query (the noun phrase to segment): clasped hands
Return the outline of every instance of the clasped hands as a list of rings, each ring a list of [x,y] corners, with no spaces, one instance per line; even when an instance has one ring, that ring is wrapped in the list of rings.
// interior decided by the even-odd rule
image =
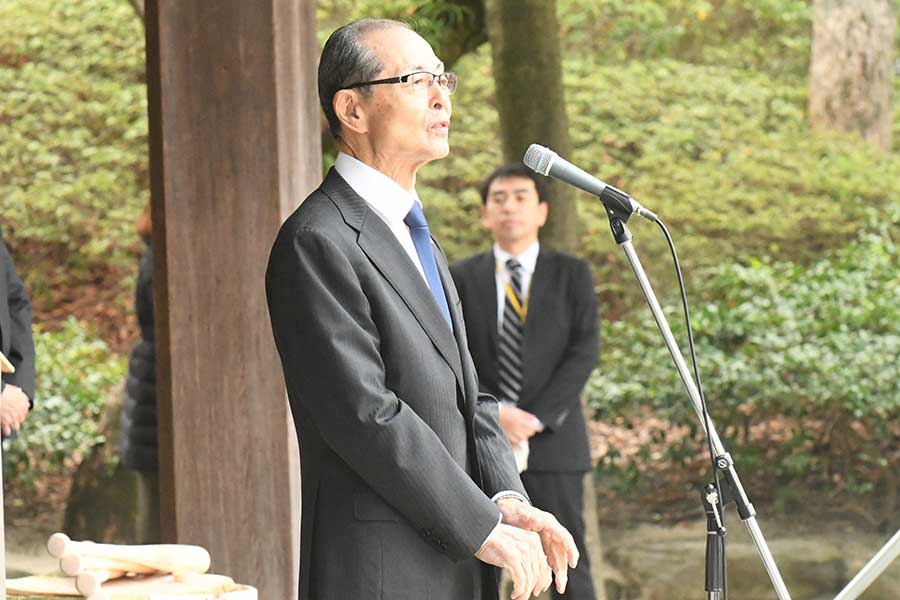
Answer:
[[[475,555],[479,560],[507,570],[513,581],[512,600],[522,600],[531,596],[537,596],[549,588],[551,581],[551,572],[554,577],[557,591],[561,594],[565,592],[568,576],[568,568],[575,568],[579,554],[572,535],[557,520],[553,515],[529,505],[515,498],[502,498],[497,503],[502,515],[501,523],[487,542]]]

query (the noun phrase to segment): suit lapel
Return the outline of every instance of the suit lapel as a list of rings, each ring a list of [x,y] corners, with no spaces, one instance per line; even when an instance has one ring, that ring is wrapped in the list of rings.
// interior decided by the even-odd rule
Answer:
[[[357,242],[376,268],[395,290],[451,368],[461,389],[465,390],[463,380],[459,354],[454,338],[430,290],[405,251],[382,219],[372,212],[362,198],[332,169],[322,184],[322,190],[334,201],[348,224],[359,231]]]

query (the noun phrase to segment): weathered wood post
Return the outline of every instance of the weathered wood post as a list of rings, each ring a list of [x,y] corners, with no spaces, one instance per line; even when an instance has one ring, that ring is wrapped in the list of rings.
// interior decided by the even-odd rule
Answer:
[[[321,179],[320,141],[316,87],[315,3],[311,0],[146,0],[147,65],[153,217],[153,233],[162,534],[165,540],[204,545],[211,552],[213,570],[259,588],[259,598],[286,600],[296,597],[299,562],[299,461],[279,363],[268,318],[263,277],[270,245],[282,220]]]

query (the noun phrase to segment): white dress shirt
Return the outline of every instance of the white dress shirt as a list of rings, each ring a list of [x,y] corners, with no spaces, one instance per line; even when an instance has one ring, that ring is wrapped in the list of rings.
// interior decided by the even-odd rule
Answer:
[[[370,166],[340,151],[334,164],[335,169],[348,184],[385,223],[395,236],[427,284],[427,279],[407,225],[404,220],[415,202],[422,204],[415,190],[407,191],[391,178]]]
[[[340,151],[337,157],[334,167],[337,172],[349,185],[385,223],[395,236],[428,286],[427,279],[407,225],[403,221],[415,202],[421,202],[415,190],[407,191],[391,178],[370,166]],[[527,503],[526,499],[515,491],[500,491],[491,499],[496,502],[505,497],[514,497]],[[496,526],[487,537],[482,545],[486,544],[496,530]]]

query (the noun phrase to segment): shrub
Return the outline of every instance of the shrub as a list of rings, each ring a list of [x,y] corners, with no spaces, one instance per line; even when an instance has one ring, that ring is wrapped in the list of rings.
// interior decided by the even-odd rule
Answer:
[[[812,6],[807,0],[671,0],[667,2],[648,0],[558,0],[564,43],[569,54],[586,50],[608,62],[622,62],[666,57],[688,62],[721,65],[768,72],[774,75],[804,76],[809,63],[812,20]]]
[[[5,227],[14,231],[18,242],[38,241],[56,246],[64,268],[83,270],[98,263],[131,264],[138,244],[132,223],[148,201],[146,88],[144,82],[144,38],[141,24],[128,2],[120,0],[92,0],[88,2],[59,2],[52,0],[0,3],[0,208]]]
[[[606,66],[575,54],[566,57],[564,77],[574,151],[569,160],[626,191],[660,214],[680,241],[679,249],[692,287],[703,286],[707,269],[728,262],[787,258],[803,265],[854,237],[865,220],[865,209],[887,205],[900,187],[900,157],[879,152],[849,136],[812,134],[805,121],[806,88],[804,81],[772,81],[767,74],[721,66],[697,65],[665,59]],[[489,245],[478,221],[478,183],[501,159],[488,47],[459,61],[460,87],[455,97],[450,157],[426,166],[420,173],[417,187],[434,229],[451,258],[459,258]],[[592,263],[605,316],[616,318],[642,302],[620,250],[614,244],[600,202],[581,193],[579,197],[581,254]],[[635,245],[647,265],[668,264],[668,251],[652,225],[634,220]]]
[[[806,268],[787,262],[759,262],[725,265],[715,270],[692,314],[700,368],[710,412],[726,447],[761,489],[774,489],[773,483],[796,479],[854,495],[875,495],[891,504],[882,508],[890,515],[900,509],[900,328],[900,205],[895,205],[855,241]],[[648,309],[637,319],[605,324],[601,367],[592,377],[587,394],[598,418],[626,426],[631,418],[645,416],[648,409],[677,428],[687,426],[688,434],[663,444],[659,438],[649,440],[640,456],[630,461],[613,451],[601,459],[600,471],[626,489],[638,489],[647,473],[671,464],[696,466],[704,460],[700,427]],[[666,315],[685,352],[687,348],[679,307],[671,306]],[[647,459],[656,450],[659,466]]]
[[[43,475],[62,472],[72,468],[81,458],[80,454],[102,440],[98,434],[97,426],[110,388],[123,379],[126,371],[126,360],[113,354],[108,347],[79,322],[71,318],[60,331],[49,332],[37,325],[34,333],[36,350],[38,376],[35,403],[16,440],[4,441],[3,456],[4,481],[30,486]]]

